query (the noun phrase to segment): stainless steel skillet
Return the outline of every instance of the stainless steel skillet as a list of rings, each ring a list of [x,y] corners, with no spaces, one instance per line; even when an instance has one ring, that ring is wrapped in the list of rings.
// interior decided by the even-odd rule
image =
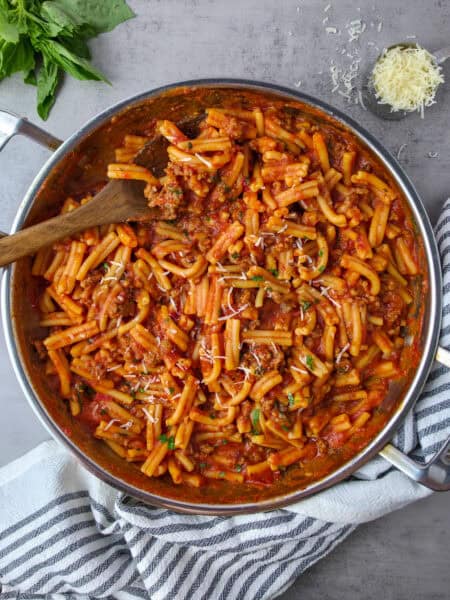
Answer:
[[[12,228],[12,232],[48,216],[57,201],[61,184],[69,169],[75,178],[78,161],[93,139],[100,142],[113,134],[113,126],[122,120],[130,125],[149,115],[163,114],[167,119],[182,112],[192,90],[205,89],[210,93],[209,101],[213,101],[215,94],[233,96],[245,91],[261,93],[286,102],[296,102],[351,132],[388,171],[407,201],[423,242],[428,275],[424,325],[420,343],[422,357],[418,368],[401,390],[392,390],[398,401],[390,419],[370,444],[340,467],[321,479],[301,488],[277,490],[276,495],[244,495],[236,501],[231,500],[226,491],[220,501],[206,494],[182,495],[163,482],[150,483],[135,473],[130,477],[126,470],[130,468],[114,458],[96,442],[79,430],[63,409],[62,403],[52,394],[33,357],[30,341],[39,329],[30,307],[30,262],[26,259],[6,270],[3,277],[1,296],[3,320],[8,348],[15,372],[27,398],[44,425],[96,475],[112,485],[150,504],[168,507],[185,513],[226,515],[269,510],[293,503],[307,496],[327,488],[349,476],[378,453],[415,480],[435,490],[450,489],[450,464],[446,457],[446,447],[441,450],[427,466],[420,466],[389,444],[395,431],[419,397],[435,359],[450,367],[450,353],[438,347],[442,300],[440,264],[435,239],[424,207],[411,183],[397,162],[375,139],[353,120],[321,101],[301,93],[274,85],[248,81],[219,79],[183,82],[151,91],[121,102],[93,119],[63,143],[26,121],[8,113],[0,112],[0,148],[15,134],[23,134],[55,151],[40,171],[20,205]]]

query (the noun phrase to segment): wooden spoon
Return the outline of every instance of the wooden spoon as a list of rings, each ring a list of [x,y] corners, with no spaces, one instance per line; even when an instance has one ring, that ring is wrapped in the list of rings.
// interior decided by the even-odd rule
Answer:
[[[118,223],[126,221],[153,220],[164,218],[164,209],[149,208],[144,193],[145,184],[139,181],[125,180],[111,180],[86,204],[72,211],[47,220],[0,239],[0,266],[5,266],[25,256],[33,254],[41,248],[81,231],[97,226]],[[135,157],[134,163],[151,170],[156,177],[161,177],[168,162],[167,148],[169,144],[161,135],[157,135],[148,142]],[[177,126],[189,137],[195,137],[198,133],[198,125],[205,116],[201,115],[181,122]]]

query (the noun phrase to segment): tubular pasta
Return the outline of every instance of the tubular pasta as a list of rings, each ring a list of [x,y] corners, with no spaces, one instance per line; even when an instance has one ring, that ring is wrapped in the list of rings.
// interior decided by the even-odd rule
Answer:
[[[143,473],[180,487],[271,486],[283,478],[284,469],[296,470],[293,480],[311,481],[353,455],[379,431],[388,415],[383,403],[392,382],[402,382],[417,364],[424,289],[418,292],[417,280],[425,261],[406,202],[365,149],[347,134],[298,110],[274,102],[241,104],[238,98],[229,105],[208,108],[196,136],[185,135],[183,125],[163,118],[135,126],[120,139],[106,174],[111,179],[137,179],[147,182],[144,194],[150,206],[162,211],[158,221],[119,223],[90,229],[36,253],[30,271],[40,283],[36,304],[42,331],[35,343],[45,379],[52,381],[76,421],[85,421],[97,442]],[[132,160],[156,133],[168,140],[168,163],[161,179]],[[62,212],[69,212],[90,201],[99,188],[77,190],[73,182],[71,195],[62,202]]]

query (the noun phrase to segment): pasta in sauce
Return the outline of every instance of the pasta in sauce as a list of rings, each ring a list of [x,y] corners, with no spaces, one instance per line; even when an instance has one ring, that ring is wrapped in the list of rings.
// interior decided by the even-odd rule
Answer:
[[[208,108],[196,139],[189,139],[172,121],[158,121],[155,129],[168,140],[169,163],[162,179],[132,162],[149,137],[129,133],[116,151],[116,162],[108,165],[108,178],[144,180],[149,206],[161,208],[164,219],[151,223],[127,223],[95,228],[37,253],[31,272],[46,282],[39,303],[42,327],[51,328],[47,337],[36,344],[50,377],[57,377],[61,397],[68,401],[73,416],[88,425],[94,434],[126,461],[135,462],[147,477],[170,476],[173,482],[198,487],[214,480],[271,486],[292,465],[305,472],[317,457],[335,454],[355,443],[368,443],[391,382],[401,379],[419,358],[414,352],[405,353],[405,331],[410,322],[414,280],[420,273],[420,248],[402,198],[372,167],[354,142],[337,143],[329,129],[287,109],[254,106],[250,108]],[[69,211],[90,200],[86,197],[67,198],[61,211]]]

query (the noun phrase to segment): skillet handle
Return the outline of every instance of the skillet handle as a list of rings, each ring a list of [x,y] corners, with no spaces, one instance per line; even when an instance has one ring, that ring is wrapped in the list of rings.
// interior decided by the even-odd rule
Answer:
[[[446,442],[441,450],[425,465],[420,465],[399,450],[389,443],[378,453],[394,466],[413,480],[435,491],[450,491],[450,461],[449,457],[450,449],[450,437]]]
[[[31,139],[37,143],[46,147],[52,150],[56,150],[63,142],[52,135],[24,118],[20,117],[9,111],[4,110],[0,110],[0,150],[4,147],[13,136],[19,134],[23,135]]]
[[[13,136],[20,134],[53,151],[57,149],[62,144],[61,140],[25,119],[7,110],[0,109],[0,152]],[[9,235],[0,230],[0,239]]]
[[[450,490],[450,436],[442,447],[427,464],[423,465],[418,464],[391,444],[386,445],[380,452],[381,456],[413,480],[435,491],[446,491]],[[436,360],[445,366],[450,367],[450,352],[442,347],[439,347],[436,354]]]

